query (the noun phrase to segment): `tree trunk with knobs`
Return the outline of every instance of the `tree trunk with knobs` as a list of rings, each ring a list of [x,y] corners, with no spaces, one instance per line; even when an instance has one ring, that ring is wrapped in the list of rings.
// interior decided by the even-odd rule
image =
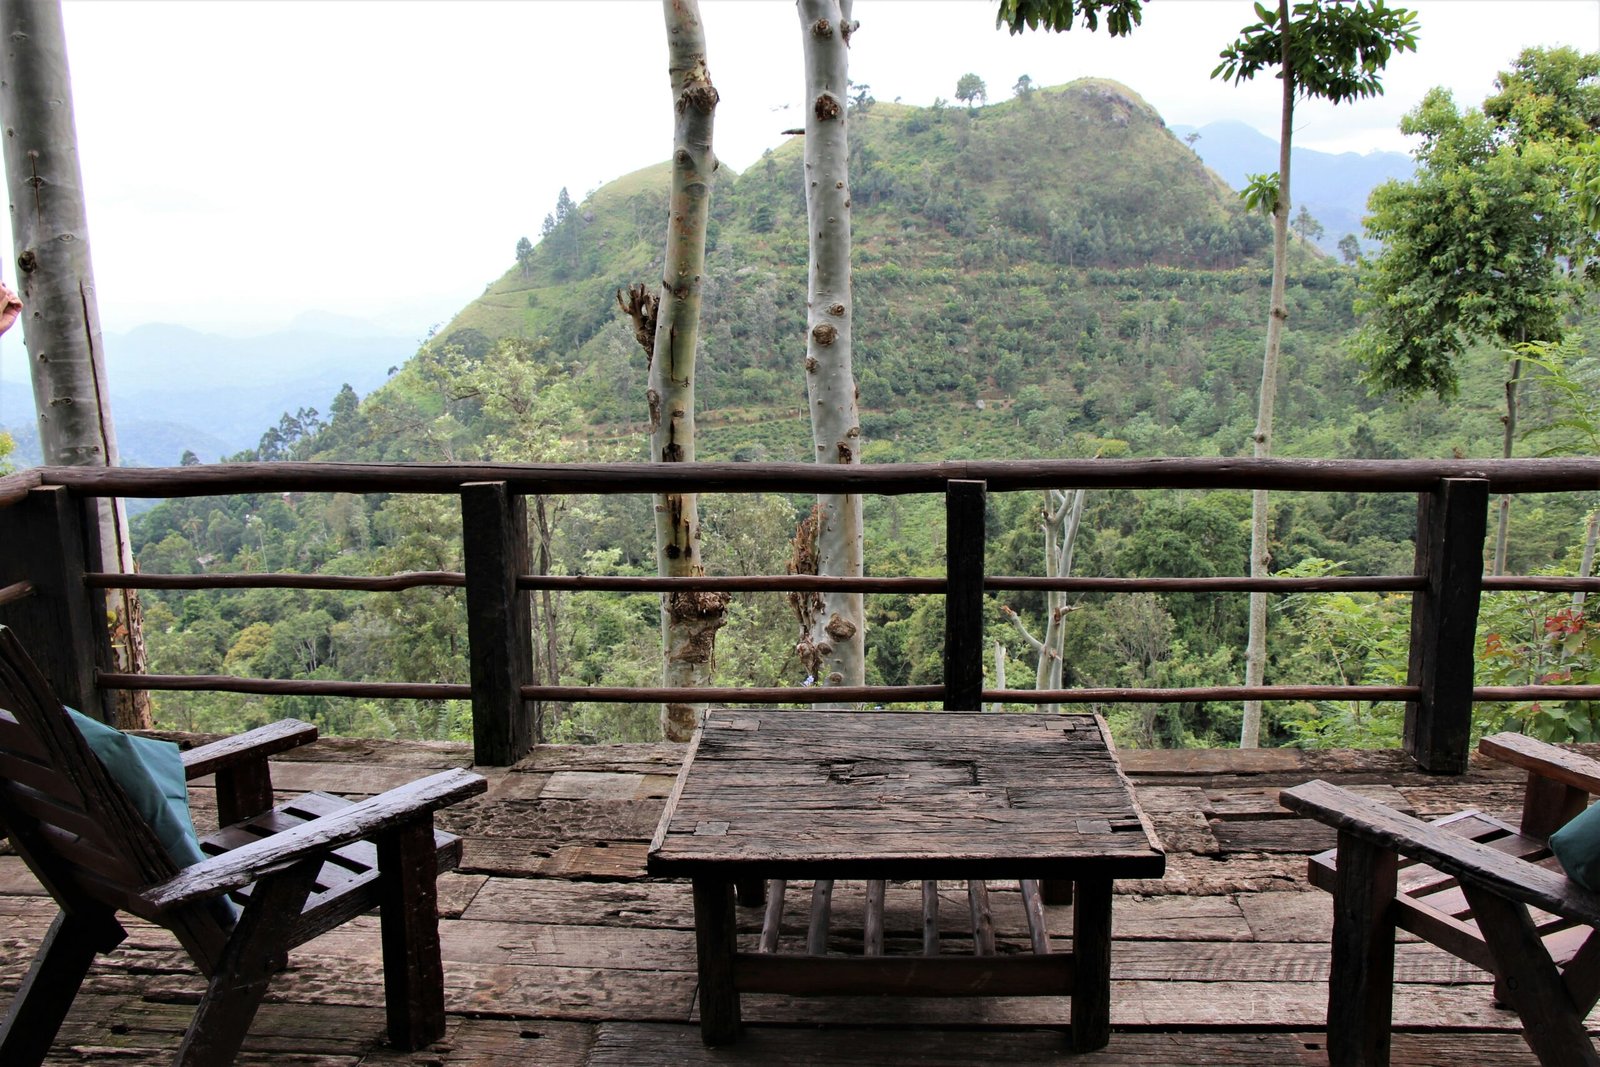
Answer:
[[[34,394],[43,464],[54,466],[115,466],[118,462],[93,274],[61,8],[56,0],[0,3],[0,39],[4,48],[0,95],[0,124],[5,127],[4,154],[20,294],[25,305],[22,322]],[[107,597],[114,671],[139,672],[145,669],[139,602],[135,591],[119,590]],[[120,501],[99,501],[99,567],[129,573],[134,567],[125,514]],[[126,728],[150,727],[150,700],[147,692],[122,691],[117,694],[117,725]]]
[[[652,456],[656,462],[691,462],[695,460],[695,405],[694,378],[711,184],[717,164],[712,148],[713,119],[718,97],[707,67],[705,41],[697,0],[663,0],[676,119],[663,284],[656,316],[648,386]],[[677,592],[662,596],[664,686],[707,687],[713,683],[715,636],[726,620],[727,593]],[[655,497],[658,573],[663,576],[702,576],[697,495],[665,494]],[[664,737],[678,742],[691,739],[702,704],[669,703],[662,706],[661,721]]]
[[[1281,74],[1282,86],[1277,203],[1273,215],[1274,249],[1269,316],[1253,452],[1255,459],[1271,456],[1273,413],[1282,334],[1288,315],[1286,297],[1288,214],[1290,207],[1290,158],[1295,87],[1290,52],[1288,0],[1279,0],[1280,24],[1283,28]],[[1250,592],[1245,684],[1250,687],[1263,684],[1266,655],[1267,615],[1267,594],[1263,592]],[[1250,574],[1253,579],[1267,576],[1270,572],[1269,497],[1265,489],[1252,492],[1252,520]],[[1261,728],[1262,701],[1244,701],[1240,748],[1258,748]]]
[[[851,200],[847,163],[848,44],[854,28],[848,0],[798,0],[806,78],[804,175],[810,240],[805,368],[816,463],[860,464],[862,444],[851,349],[853,309],[851,282]],[[863,594],[827,592],[806,602],[798,651],[821,685],[861,685],[865,679]],[[816,514],[816,573],[831,576],[863,575],[862,499],[856,494],[819,495]]]

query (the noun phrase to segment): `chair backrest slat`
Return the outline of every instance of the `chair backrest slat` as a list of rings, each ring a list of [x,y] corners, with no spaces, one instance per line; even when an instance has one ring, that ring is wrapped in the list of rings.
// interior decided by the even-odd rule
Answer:
[[[102,903],[105,882],[121,884],[117,897],[125,899],[139,887],[171,877],[178,869],[151,829],[91,751],[10,629],[0,626],[0,707],[10,713],[0,727],[0,743],[15,757],[41,770],[27,773],[32,803],[22,803],[30,794],[11,790],[0,791],[0,813],[30,865],[56,890],[71,886]],[[87,812],[93,827],[86,834],[51,821],[51,813],[63,809]],[[43,804],[45,796],[57,803],[54,809]],[[84,879],[84,872],[95,872],[96,878]]]

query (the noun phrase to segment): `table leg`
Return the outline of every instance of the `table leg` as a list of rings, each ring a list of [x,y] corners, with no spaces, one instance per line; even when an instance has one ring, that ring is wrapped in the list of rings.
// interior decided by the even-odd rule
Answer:
[[[1040,884],[1043,903],[1050,906],[1069,905],[1073,904],[1073,884],[1070,880],[1062,879],[1041,879]]]
[[[1073,937],[1074,979],[1071,1014],[1071,1037],[1074,1051],[1080,1053],[1096,1050],[1107,1046],[1110,1034],[1110,958],[1112,902],[1112,883],[1110,879],[1080,879],[1076,882],[1073,907]]]
[[[693,896],[697,951],[702,1039],[707,1046],[727,1044],[737,1040],[741,1031],[741,1017],[738,993],[734,984],[734,958],[736,950],[736,927],[733,886],[726,881],[696,877],[693,881]]]

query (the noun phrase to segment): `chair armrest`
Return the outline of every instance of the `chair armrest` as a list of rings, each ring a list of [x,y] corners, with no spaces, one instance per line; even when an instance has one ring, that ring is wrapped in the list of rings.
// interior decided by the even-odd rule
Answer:
[[[487,790],[487,781],[481,776],[459,768],[439,773],[366,799],[330,815],[318,818],[186,868],[173,878],[141,889],[138,897],[155,908],[163,909],[208,898],[247,885],[263,875],[375,834]]]
[[[1485,755],[1595,795],[1600,795],[1600,761],[1518,733],[1501,733],[1480,739],[1479,752]]]
[[[1559,872],[1550,870],[1422,821],[1366,797],[1318,779],[1280,793],[1280,804],[1377,846],[1423,862],[1460,880],[1483,887],[1501,896],[1592,925],[1600,925],[1600,894],[1588,891]]]
[[[193,748],[181,753],[187,780],[197,778],[253,760],[262,759],[315,741],[319,733],[314,725],[293,719],[285,719],[247,732]]]

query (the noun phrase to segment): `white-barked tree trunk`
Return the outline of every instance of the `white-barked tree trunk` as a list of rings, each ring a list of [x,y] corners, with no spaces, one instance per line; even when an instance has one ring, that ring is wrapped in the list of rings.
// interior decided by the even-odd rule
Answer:
[[[804,175],[810,245],[805,370],[816,463],[848,465],[861,463],[862,440],[852,360],[851,197],[848,175],[848,45],[853,30],[849,0],[798,0],[805,66],[805,132]],[[805,600],[799,652],[821,685],[861,685],[865,680],[863,594],[828,592]],[[858,577],[864,573],[862,498],[856,494],[827,494],[818,496],[816,515],[816,566],[818,575]]]
[[[43,464],[67,466],[115,466],[118,461],[93,273],[62,16],[58,0],[3,0],[0,4],[0,40],[5,62],[0,69],[0,123],[4,128],[4,155],[20,294],[25,306],[22,323],[35,402]],[[132,590],[108,592],[109,627],[116,670],[142,673],[145,666],[138,597]],[[100,501],[100,567],[131,574],[134,565],[122,501]],[[137,729],[151,726],[149,694],[122,690],[117,697],[117,725]]]
[[[666,253],[648,380],[652,459],[662,463],[695,461],[695,369],[711,186],[717,163],[711,146],[717,95],[707,66],[705,38],[697,0],[663,0],[675,116]],[[666,593],[661,600],[665,686],[704,687],[713,682],[715,634],[726,621],[727,593],[703,591]],[[697,495],[677,493],[657,495],[655,506],[658,573],[663,576],[702,576]],[[662,732],[668,740],[686,741],[693,735],[701,705],[673,701],[662,706]]]

